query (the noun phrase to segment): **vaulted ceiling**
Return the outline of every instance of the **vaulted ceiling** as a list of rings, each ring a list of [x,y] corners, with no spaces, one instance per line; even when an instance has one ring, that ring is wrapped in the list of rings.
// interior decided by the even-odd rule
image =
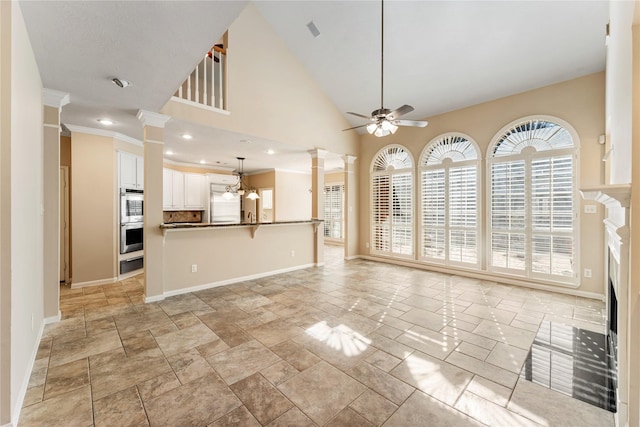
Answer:
[[[605,28],[608,18],[608,1],[389,1],[385,2],[384,106],[392,109],[406,103],[416,108],[406,118],[427,119],[433,115],[604,70],[605,63]],[[70,93],[72,102],[63,108],[62,121],[71,125],[100,128],[96,118],[109,116],[118,123],[112,130],[142,140],[142,129],[134,114],[140,109],[158,111],[200,60],[213,41],[218,40],[247,4],[241,1],[20,1],[21,7],[45,87]],[[374,1],[258,1],[255,5],[341,112],[353,111],[366,115],[380,106],[380,2]],[[278,141],[258,141],[251,150],[263,150],[267,146],[289,152],[289,156],[256,156],[256,161],[245,165],[246,170],[273,168],[303,169],[310,165],[304,152],[295,157],[294,150]],[[229,142],[241,139],[243,135],[211,129],[211,136],[220,142],[215,155],[234,168],[236,154]],[[110,80],[117,75],[135,83],[132,87],[122,92]],[[168,143],[180,137],[179,130],[168,127],[165,137]],[[194,152],[192,157],[177,160],[191,162],[207,156],[206,152]],[[312,21],[321,33],[314,38],[306,25]],[[353,125],[363,124],[363,119],[346,115]],[[193,150],[205,151],[210,148],[202,146]]]

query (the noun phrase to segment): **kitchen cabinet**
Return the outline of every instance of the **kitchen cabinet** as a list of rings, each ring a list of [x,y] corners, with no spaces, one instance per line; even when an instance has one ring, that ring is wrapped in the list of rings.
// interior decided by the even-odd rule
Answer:
[[[205,179],[205,175],[192,173],[184,173],[184,208],[191,210],[204,210],[205,206],[204,199]]]
[[[163,210],[180,210],[184,209],[184,174],[181,172],[168,169],[163,169]]]
[[[144,186],[144,158],[127,152],[118,152],[119,178],[119,187],[122,188],[143,190]]]

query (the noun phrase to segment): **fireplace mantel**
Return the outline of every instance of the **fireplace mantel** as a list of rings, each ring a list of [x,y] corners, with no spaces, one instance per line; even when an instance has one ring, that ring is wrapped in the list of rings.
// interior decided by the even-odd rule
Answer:
[[[631,184],[618,184],[616,185],[603,185],[591,187],[587,187],[580,189],[582,196],[585,200],[593,200],[605,205],[607,208],[618,207],[630,208],[631,192]]]

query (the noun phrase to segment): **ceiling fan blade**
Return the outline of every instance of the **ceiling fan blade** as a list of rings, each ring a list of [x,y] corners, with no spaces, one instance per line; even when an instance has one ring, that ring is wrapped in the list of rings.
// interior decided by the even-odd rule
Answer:
[[[347,114],[350,114],[359,117],[364,118],[370,120],[372,120],[373,119],[369,116],[364,115],[357,113],[351,112],[347,112]]]
[[[428,125],[428,121],[423,121],[403,120],[395,120],[391,122],[398,126],[406,126],[421,127],[425,127]]]
[[[343,131],[346,131],[360,128],[368,126],[368,125],[364,124],[366,125],[361,125],[345,129],[341,130]]]
[[[414,108],[409,105],[404,105],[391,112],[386,117],[390,120],[397,119],[397,118],[414,110]]]

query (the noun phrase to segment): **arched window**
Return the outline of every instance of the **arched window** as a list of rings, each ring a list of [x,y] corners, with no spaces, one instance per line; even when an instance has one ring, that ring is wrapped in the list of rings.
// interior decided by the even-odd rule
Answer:
[[[488,172],[490,183],[488,234],[490,249],[488,260],[489,269],[523,276],[572,283],[576,283],[579,268],[575,254],[578,243],[576,205],[576,185],[577,135],[569,125],[557,119],[536,118],[520,120],[508,126],[498,134],[489,148],[488,159]]]
[[[463,134],[451,133],[436,138],[425,147],[420,158],[420,217],[420,259],[448,264],[479,265],[478,244],[479,240],[479,207],[478,203],[479,169],[479,153],[476,143]]]
[[[376,254],[409,256],[413,255],[413,161],[411,155],[403,146],[392,145],[384,148],[377,153],[373,160],[370,171],[371,175],[371,252]]]

